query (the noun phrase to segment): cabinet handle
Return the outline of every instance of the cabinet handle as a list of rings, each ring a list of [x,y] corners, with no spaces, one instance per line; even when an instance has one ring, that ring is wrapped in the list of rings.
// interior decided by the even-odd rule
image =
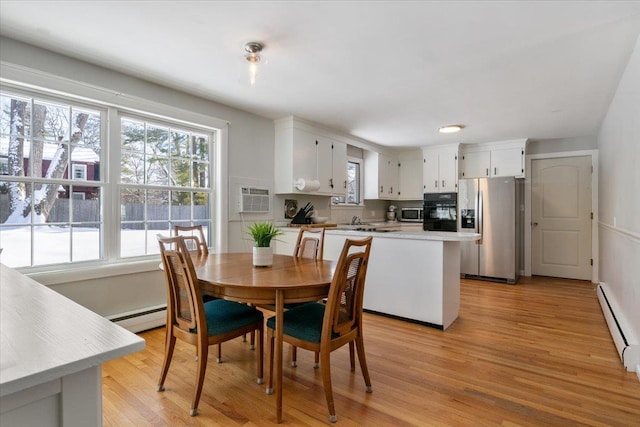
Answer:
[[[434,187],[437,188],[438,186],[438,180],[435,180]]]
[[[393,192],[393,187],[390,187],[389,194],[392,194]]]
[[[343,187],[346,189],[347,185],[347,181],[345,179]]]
[[[445,186],[445,180],[442,180],[442,188],[446,187]]]
[[[494,175],[497,175],[497,167],[494,167]]]
[[[489,170],[490,169],[486,168],[486,176],[489,176]]]
[[[383,187],[381,184],[380,189],[380,193],[383,193]]]
[[[330,188],[334,189],[333,180],[331,177],[329,181]]]

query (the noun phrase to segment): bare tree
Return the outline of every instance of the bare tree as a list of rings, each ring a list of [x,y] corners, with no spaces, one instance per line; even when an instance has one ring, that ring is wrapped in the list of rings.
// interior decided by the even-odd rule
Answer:
[[[10,103],[10,135],[8,151],[8,163],[9,175],[19,177],[25,176],[25,141],[27,137],[25,130],[26,124],[31,120],[32,137],[30,138],[31,148],[29,155],[29,174],[34,177],[43,177],[43,157],[45,128],[52,129],[51,123],[46,127],[45,122],[54,118],[48,116],[48,109],[43,105],[34,105],[32,117],[28,116],[27,102],[12,99]],[[5,223],[29,223],[32,212],[34,222],[45,223],[57,197],[57,189],[58,185],[50,183],[37,184],[33,189],[21,182],[12,181],[8,185],[10,214]],[[81,142],[84,129],[90,116],[84,113],[76,114],[73,130],[68,143],[59,142],[58,147],[44,175],[47,179],[62,179],[67,171],[70,156],[77,143]],[[56,132],[55,139],[61,140],[62,132],[66,131],[58,128]]]

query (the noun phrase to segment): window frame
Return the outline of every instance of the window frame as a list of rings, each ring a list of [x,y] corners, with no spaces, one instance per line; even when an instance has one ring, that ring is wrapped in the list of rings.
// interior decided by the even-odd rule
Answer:
[[[63,84],[67,90],[59,91],[52,82],[60,84],[62,80],[54,77],[41,85],[0,78],[0,90],[8,95],[33,98],[101,112],[101,171],[98,181],[85,181],[87,185],[101,188],[101,259],[19,267],[15,268],[47,285],[85,279],[156,270],[158,255],[154,254],[132,257],[120,257],[120,208],[118,203],[119,179],[114,170],[119,171],[119,143],[120,127],[118,114],[139,115],[154,122],[167,121],[176,126],[194,128],[197,132],[210,134],[208,153],[209,161],[209,187],[200,189],[209,192],[209,214],[211,229],[216,239],[208,243],[215,248],[226,248],[226,232],[220,223],[228,218],[219,205],[228,197],[217,187],[226,180],[220,179],[221,157],[225,154],[228,135],[228,122],[198,113],[105,90],[95,90],[79,83]],[[7,181],[21,180],[36,183],[39,178],[2,175],[0,179]],[[71,178],[59,185],[80,185]],[[71,159],[68,167],[73,170]]]
[[[72,176],[71,180],[79,180],[86,181],[87,179],[87,165],[85,164],[75,163],[71,163],[72,174],[70,175]],[[77,170],[81,171],[81,177],[76,177],[76,172]]]
[[[348,173],[349,163],[355,163],[359,165],[358,189],[359,199],[358,203],[351,203],[347,202],[348,197],[345,189],[345,196],[332,197],[331,202],[332,206],[341,207],[360,207],[364,206],[364,159],[352,156],[348,156],[345,164],[345,168],[348,178]],[[336,202],[333,200],[343,198],[345,200],[341,202]]]

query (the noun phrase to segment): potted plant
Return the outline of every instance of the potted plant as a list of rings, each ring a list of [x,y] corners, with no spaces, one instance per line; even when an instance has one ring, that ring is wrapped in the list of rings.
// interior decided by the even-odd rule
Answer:
[[[254,266],[271,266],[273,262],[273,248],[270,247],[271,240],[282,233],[275,225],[269,222],[256,222],[248,227],[248,231],[254,241],[253,254],[253,262]]]

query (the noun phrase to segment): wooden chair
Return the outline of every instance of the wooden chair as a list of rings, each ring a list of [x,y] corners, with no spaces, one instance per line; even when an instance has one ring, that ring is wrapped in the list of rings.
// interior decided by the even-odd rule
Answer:
[[[325,227],[317,227],[301,226],[298,235],[293,255],[295,257],[305,258],[317,260],[322,260],[324,247]],[[297,348],[292,345],[292,360],[291,364],[293,367],[297,367]],[[319,352],[315,352],[314,368],[318,368],[319,364]],[[302,305],[299,303],[295,303],[291,304],[286,304],[284,309],[290,309]]]
[[[181,236],[185,237],[185,242],[189,251],[196,251],[198,255],[208,255],[209,253],[207,242],[204,234],[202,225],[186,226],[174,225],[174,236]]]
[[[372,393],[372,389],[365,356],[362,327],[362,309],[364,288],[372,237],[361,240],[346,240],[334,274],[326,304],[318,303],[308,303],[284,312],[283,325],[284,341],[298,347],[320,353],[322,378],[331,422],[337,421],[334,405],[331,381],[330,360],[330,353],[346,344],[355,342],[359,360],[367,391]],[[272,389],[273,373],[273,359],[275,316],[267,319],[267,337],[269,353],[268,389]],[[355,359],[350,357],[351,371],[355,371]]]
[[[322,260],[323,256],[325,229],[324,227],[314,227],[302,226],[299,231],[297,240],[293,255],[294,257],[308,258],[318,260]]]
[[[159,239],[159,241],[167,288],[167,314],[165,354],[157,391],[165,391],[164,382],[168,372],[177,338],[193,345],[197,348],[197,366],[196,383],[190,415],[196,415],[207,364],[209,346],[221,343],[254,331],[258,331],[257,372],[257,381],[260,385],[263,381],[263,313],[247,305],[221,299],[215,299],[204,304],[192,261],[185,243],[185,238],[180,236]]]

